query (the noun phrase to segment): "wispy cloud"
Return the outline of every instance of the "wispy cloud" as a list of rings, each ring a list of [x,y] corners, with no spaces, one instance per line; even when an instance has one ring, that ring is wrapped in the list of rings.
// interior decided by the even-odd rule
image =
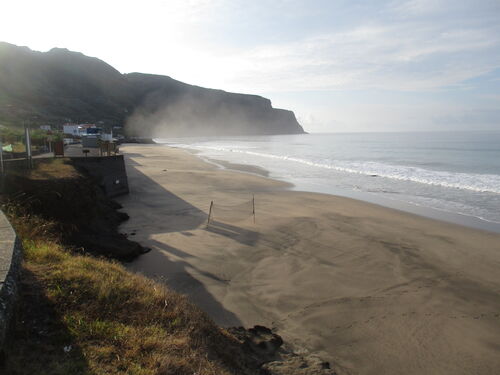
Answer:
[[[500,67],[500,26],[476,22],[471,24],[470,20],[464,20],[464,26],[457,26],[456,17],[451,20],[444,19],[440,22],[428,22],[419,16],[441,11],[433,2],[420,0],[406,3],[390,9],[395,19],[389,20],[385,17],[346,30],[323,33],[286,43],[263,44],[246,51],[236,51],[227,59],[234,62],[226,72],[232,87],[249,86],[257,90],[326,90],[349,89],[435,90],[455,85],[463,81],[489,72]],[[416,19],[407,19],[414,13],[419,15]],[[397,17],[402,13],[406,15],[404,21]]]

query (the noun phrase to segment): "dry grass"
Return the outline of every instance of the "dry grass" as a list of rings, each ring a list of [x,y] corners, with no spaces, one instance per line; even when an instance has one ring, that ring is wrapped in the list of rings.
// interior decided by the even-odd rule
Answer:
[[[21,142],[16,142],[12,144],[13,152],[19,153],[24,152],[26,152],[26,146]]]
[[[81,175],[73,166],[67,159],[39,159],[34,161],[37,163],[37,168],[31,171],[29,177],[32,179],[53,179],[72,178],[81,177]]]
[[[47,220],[35,215],[30,214],[23,205],[31,197],[26,197],[18,197],[14,200],[3,201],[1,207],[2,211],[7,215],[11,224],[15,229],[18,236],[27,242],[32,241],[36,241],[40,243],[45,243],[56,244],[59,239],[57,232],[57,227],[56,223]]]
[[[51,159],[32,159],[36,167],[32,170],[22,169],[9,171],[9,174],[27,177],[33,180],[65,179],[83,177],[73,166],[68,159],[60,158],[53,158]]]
[[[168,373],[167,368],[179,374],[223,374],[228,372],[208,360],[206,355],[209,351],[209,340],[222,340],[219,330],[198,310],[183,298],[148,280],[125,271],[121,265],[85,256],[72,256],[55,247],[41,246],[29,247],[27,269],[33,273],[45,288],[48,298],[56,308],[72,338],[74,343],[78,345],[84,356],[92,373],[101,374],[127,373],[144,374]]]
[[[34,229],[29,232],[25,225],[18,233],[30,234],[34,237],[23,237],[25,253],[23,280],[23,299],[19,316],[10,341],[4,373],[17,374],[87,374],[165,374],[194,375],[235,374],[236,364],[234,354],[237,344],[211,321],[206,315],[183,297],[169,290],[164,286],[128,271],[119,263],[82,255],[76,255],[66,251],[54,240],[47,240]]]

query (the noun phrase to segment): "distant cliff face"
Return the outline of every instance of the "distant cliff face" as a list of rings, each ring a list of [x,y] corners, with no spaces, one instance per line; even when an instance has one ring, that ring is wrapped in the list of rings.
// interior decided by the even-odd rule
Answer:
[[[151,136],[219,135],[287,134],[304,132],[291,111],[273,109],[269,100],[259,96],[229,93],[224,91],[203,88],[186,84],[167,77],[133,73],[125,76],[135,89],[139,105],[128,119],[127,124],[130,130],[134,132],[144,132],[144,126]]]
[[[123,75],[112,67],[101,60],[63,49],[54,49],[46,53],[36,52],[26,48],[0,42],[0,123],[19,125],[25,120],[33,122],[61,123],[67,121],[96,123],[100,121],[110,125],[125,124],[129,135],[152,137],[218,135],[281,134],[295,134],[304,132],[292,111],[273,109],[269,100],[259,96],[232,93],[189,85],[164,76],[135,73]]]

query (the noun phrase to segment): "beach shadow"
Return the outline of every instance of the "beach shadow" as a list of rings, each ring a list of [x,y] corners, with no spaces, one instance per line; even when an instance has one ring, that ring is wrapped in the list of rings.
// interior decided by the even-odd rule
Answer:
[[[227,327],[234,326],[241,326],[242,323],[235,314],[224,308],[222,304],[214,298],[212,294],[207,290],[203,283],[191,275],[191,273],[197,273],[209,278],[219,283],[226,284],[230,282],[223,277],[199,269],[184,261],[176,261],[169,258],[168,253],[173,254],[185,253],[180,250],[161,243],[161,246],[142,256],[129,267],[133,270],[139,272],[145,276],[165,284],[171,289],[176,292],[186,296],[213,319],[216,324]]]
[[[181,258],[193,258],[194,256],[176,248],[170,246],[162,242],[152,239],[148,239],[148,244],[152,244],[155,247],[166,252]]]
[[[127,153],[125,159],[130,191],[128,196],[121,197],[117,200],[136,213],[131,215],[141,215],[141,227],[132,229],[133,233],[139,232],[143,238],[147,238],[147,245],[152,246],[152,251],[143,255],[128,265],[129,269],[166,284],[171,289],[186,296],[209,315],[218,325],[227,326],[241,326],[241,322],[235,314],[225,309],[223,305],[208,291],[204,284],[194,276],[198,275],[207,278],[222,286],[229,282],[223,277],[197,268],[184,260],[195,256],[153,238],[155,234],[180,233],[187,237],[193,236],[189,231],[198,229],[207,223],[207,213],[199,209],[166,189],[138,169],[139,164],[130,159],[132,154]],[[214,233],[228,237],[245,244],[254,243],[258,233],[239,228],[235,226],[218,223],[213,227]],[[181,258],[181,260],[173,260],[172,257]],[[209,208],[209,202],[207,198],[207,212]],[[166,164],[164,170],[169,169]]]
[[[225,223],[217,221],[211,221],[205,228],[206,231],[227,237],[240,243],[246,245],[250,246],[254,245],[257,241],[260,233],[253,231],[249,230]]]
[[[127,152],[126,154],[122,154],[127,162],[125,163],[134,166],[140,166],[143,165],[139,163],[134,160],[131,159],[134,158],[145,158],[142,154],[138,153],[133,153]]]
[[[161,185],[151,179],[137,168],[138,164],[130,159],[130,154],[126,154],[125,160],[130,192],[129,196],[119,197],[116,201],[125,202],[127,206],[131,206],[136,205],[141,207],[141,214],[144,220],[149,223],[147,227],[139,229],[149,235],[161,233],[182,232],[188,232],[191,230],[196,229],[207,220],[207,213],[194,206],[167,190]],[[209,206],[209,202],[207,198],[207,210]],[[165,165],[165,170],[169,167]]]

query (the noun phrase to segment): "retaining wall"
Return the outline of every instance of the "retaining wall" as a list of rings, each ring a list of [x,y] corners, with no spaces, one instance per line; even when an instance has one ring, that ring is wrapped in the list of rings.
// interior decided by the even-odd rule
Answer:
[[[114,155],[116,156],[92,157],[72,157],[71,159],[77,167],[82,168],[90,175],[97,179],[100,186],[104,191],[107,197],[112,198],[129,193],[128,180],[126,172],[124,159],[123,155]]]
[[[0,211],[0,351],[2,350],[8,328],[14,312],[15,303],[18,296],[18,285],[22,254],[20,240],[18,239],[14,230],[2,211]]]

